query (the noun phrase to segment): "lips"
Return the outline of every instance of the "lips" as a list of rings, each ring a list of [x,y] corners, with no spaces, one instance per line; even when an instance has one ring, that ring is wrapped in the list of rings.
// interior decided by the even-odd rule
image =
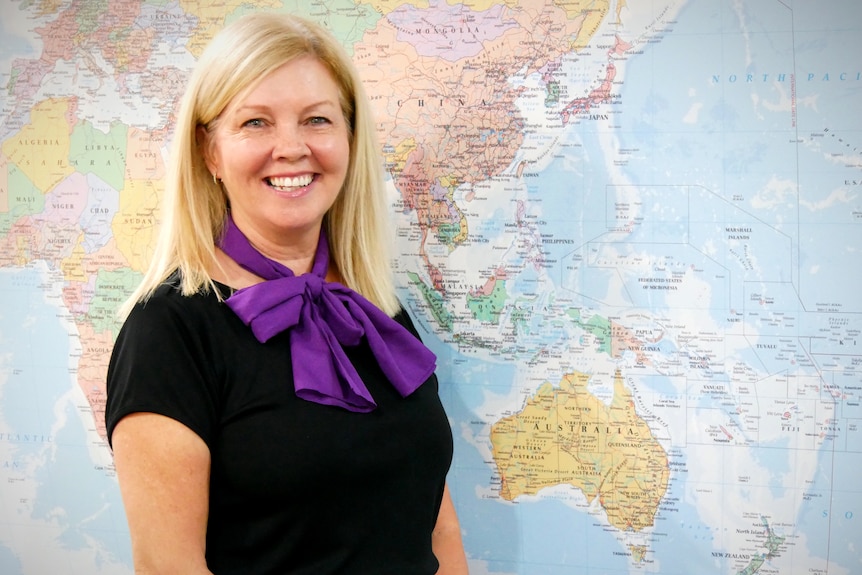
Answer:
[[[267,183],[271,186],[281,191],[287,191],[302,188],[308,186],[313,180],[313,174],[305,174],[294,177],[271,177],[266,179]]]

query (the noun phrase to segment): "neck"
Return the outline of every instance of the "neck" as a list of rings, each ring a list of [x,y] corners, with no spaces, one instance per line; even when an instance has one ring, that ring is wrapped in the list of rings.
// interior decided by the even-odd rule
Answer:
[[[252,226],[240,224],[235,221],[235,225],[243,234],[254,249],[267,258],[277,262],[288,268],[297,276],[311,272],[320,236],[321,224],[309,228],[288,233],[276,231],[269,233],[260,230]]]
[[[213,269],[209,270],[210,277],[215,281],[225,285],[235,290],[241,289],[261,283],[265,280],[243,268],[238,264],[220,248],[216,246],[216,265]]]
[[[236,285],[253,285],[262,281],[286,277],[299,276],[310,273],[328,282],[343,283],[336,266],[330,266],[328,240],[319,225],[311,256],[307,255],[311,245],[307,239],[301,249],[297,251],[295,242],[290,244],[266,242],[264,249],[252,243],[254,239],[246,236],[229,215],[223,237],[218,241],[217,264],[224,278],[233,281],[223,282],[232,287]],[[223,281],[213,275],[215,281]],[[289,245],[290,249],[285,252],[284,248]],[[283,257],[286,252],[291,257]]]

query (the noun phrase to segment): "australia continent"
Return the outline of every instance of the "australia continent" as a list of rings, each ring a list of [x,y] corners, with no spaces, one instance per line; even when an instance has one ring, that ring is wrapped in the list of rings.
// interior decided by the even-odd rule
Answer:
[[[590,392],[587,385],[592,375],[575,372],[565,376],[557,388],[547,382],[528,400],[522,410],[495,423],[491,430],[492,453],[501,479],[500,496],[510,501],[522,495],[532,495],[547,487],[568,484],[580,489],[590,503],[598,497],[611,525],[621,530],[638,531],[652,526],[660,502],[668,488],[669,469],[667,454],[643,419],[637,414],[631,394],[624,384],[619,373],[614,376],[612,401],[608,405]]]

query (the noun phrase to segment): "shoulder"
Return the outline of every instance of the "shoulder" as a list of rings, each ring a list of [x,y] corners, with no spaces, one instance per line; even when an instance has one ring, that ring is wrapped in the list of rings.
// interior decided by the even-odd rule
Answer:
[[[403,306],[400,306],[398,311],[393,317],[394,320],[401,324],[405,327],[413,328],[413,324],[412,320]]]
[[[186,336],[196,338],[215,328],[213,323],[219,321],[224,312],[223,299],[230,295],[230,289],[225,286],[216,284],[217,293],[211,289],[203,290],[190,295],[183,295],[181,288],[181,279],[178,273],[174,273],[158,286],[150,296],[134,305],[124,323],[120,333],[121,339],[136,338],[168,337],[173,338]]]
[[[231,294],[231,288],[217,282],[215,284],[217,292],[205,285],[196,293],[185,296],[182,292],[182,279],[179,272],[174,272],[145,299],[139,302],[134,306],[130,316],[136,314],[172,310],[176,312],[189,311],[197,307],[204,307],[219,304]]]
[[[411,317],[408,313],[406,309],[402,305],[399,310],[393,318],[397,322],[401,325],[417,338],[421,340],[421,338],[417,330]]]
[[[219,395],[218,385],[225,370],[225,358],[230,350],[229,343],[224,341],[222,327],[227,320],[219,308],[224,308],[215,293],[201,293],[183,296],[176,278],[172,277],[158,287],[148,299],[135,305],[121,328],[112,350],[106,378],[107,397],[105,409],[106,428],[109,440],[117,423],[128,414],[142,412],[160,414],[179,421],[209,443],[213,435],[215,416]]]

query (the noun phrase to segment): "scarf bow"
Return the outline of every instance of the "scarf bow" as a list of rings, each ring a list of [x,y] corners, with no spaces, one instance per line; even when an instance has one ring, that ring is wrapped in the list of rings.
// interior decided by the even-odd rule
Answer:
[[[410,332],[358,293],[339,283],[325,281],[329,256],[328,241],[322,229],[311,272],[297,277],[288,267],[266,257],[256,250],[228,216],[225,232],[219,244],[220,248],[240,266],[267,281],[237,290],[225,301],[231,310],[250,328],[258,341],[264,343],[281,332],[288,330],[296,395],[302,399],[326,405],[338,406],[353,412],[370,412],[376,408],[376,403],[342,349],[358,345],[364,336],[383,373],[403,398],[410,395],[434,372],[436,356]]]

